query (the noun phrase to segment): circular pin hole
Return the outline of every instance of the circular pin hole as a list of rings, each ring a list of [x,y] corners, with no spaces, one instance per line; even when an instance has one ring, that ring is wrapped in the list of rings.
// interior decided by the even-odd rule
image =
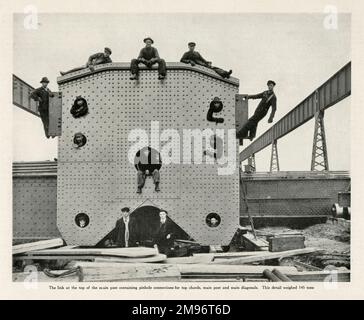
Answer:
[[[73,144],[74,142],[75,147],[80,148],[84,146],[86,144],[87,140],[86,136],[80,132],[79,132],[74,135]]]
[[[90,220],[88,215],[85,213],[80,213],[76,215],[75,220],[76,225],[80,228],[86,228],[88,225]]]
[[[159,170],[162,166],[161,156],[159,152],[155,149],[148,146],[141,149],[137,151],[137,152],[134,159],[134,163],[136,170],[139,170],[144,171],[148,170],[150,175],[155,169]]]
[[[219,214],[215,213],[210,213],[206,216],[206,220],[205,220],[207,225],[212,228],[219,226],[221,222],[221,218]]]
[[[77,96],[71,108],[70,112],[74,118],[78,118],[86,115],[87,113],[88,115],[88,105],[86,100],[80,96]]]

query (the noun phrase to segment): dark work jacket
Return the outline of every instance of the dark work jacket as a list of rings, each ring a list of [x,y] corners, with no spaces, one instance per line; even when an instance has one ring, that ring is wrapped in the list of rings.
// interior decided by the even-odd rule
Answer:
[[[116,245],[120,247],[125,247],[125,224],[123,218],[120,218],[116,223],[114,230],[112,231],[111,238]],[[139,241],[139,229],[135,219],[133,217],[129,216],[129,237],[128,246],[130,247],[134,247],[138,244],[135,243]]]
[[[136,169],[141,171],[144,172],[147,170],[149,170],[151,174],[155,169],[160,170],[161,166],[162,166],[162,162],[161,158],[160,153],[149,147],[148,148],[148,155],[144,157],[144,152],[145,148],[142,149],[142,152],[138,151],[136,155],[135,161],[135,165]]]
[[[160,59],[159,54],[157,49],[153,47],[146,47],[142,49],[141,50],[139,54],[138,59],[139,59],[143,58],[147,60],[152,60],[150,59],[155,58]]]
[[[100,64],[111,63],[112,61],[109,55],[107,58],[106,55],[103,53],[101,52],[99,53],[94,54],[89,57],[88,62],[90,64],[96,65]]]
[[[272,112],[276,112],[277,99],[274,93],[268,90],[256,95],[248,95],[249,99],[262,99],[259,104],[254,113],[254,114],[249,120],[257,121],[257,122],[264,118],[266,115],[270,107],[272,107]],[[268,99],[273,93],[273,96],[268,100]]]
[[[35,89],[31,94],[31,98],[39,102],[39,109],[46,110],[48,110],[49,106],[49,98],[50,96],[53,97],[53,93],[47,88],[45,89],[42,87]]]
[[[184,63],[189,63],[192,61],[197,64],[200,65],[204,66],[208,66],[208,61],[207,61],[201,56],[199,52],[195,51],[191,52],[189,51],[184,53],[180,61]]]
[[[173,245],[173,240],[172,225],[171,221],[167,218],[165,223],[161,224],[159,220],[159,226],[154,235],[154,243],[158,245],[161,248],[165,248],[170,246]],[[172,236],[168,239],[166,238],[169,233]]]

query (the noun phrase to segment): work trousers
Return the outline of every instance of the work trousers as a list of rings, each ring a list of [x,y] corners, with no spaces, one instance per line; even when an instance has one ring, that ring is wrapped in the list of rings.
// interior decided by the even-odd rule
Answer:
[[[239,131],[237,135],[238,138],[246,138],[253,139],[255,138],[257,129],[258,121],[251,119],[249,119],[245,124]]]
[[[137,180],[138,188],[143,188],[145,183],[146,177],[147,176],[144,171],[138,170],[137,176]],[[153,180],[154,184],[159,183],[160,181],[160,175],[159,170],[155,169],[152,173]]]
[[[148,67],[149,68],[150,68],[156,63],[158,63],[158,71],[159,75],[165,76],[166,74],[166,64],[164,60],[162,59],[157,59],[153,61],[153,62],[149,64],[146,62],[139,59],[133,59],[131,62],[131,73],[138,76],[139,74],[139,64],[142,63]]]
[[[230,76],[229,72],[217,67],[211,67],[212,71],[213,70],[222,77],[225,78],[231,77]]]
[[[39,111],[40,115],[43,125],[45,134],[48,139],[49,136],[48,132],[49,126],[49,109],[47,108],[39,108]]]

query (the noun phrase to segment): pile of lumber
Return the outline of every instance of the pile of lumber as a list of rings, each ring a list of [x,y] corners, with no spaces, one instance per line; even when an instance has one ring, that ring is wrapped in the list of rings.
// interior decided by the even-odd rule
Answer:
[[[317,255],[322,250],[315,248],[306,248],[272,252],[265,250],[258,251],[197,253],[189,257],[182,257],[168,258],[164,255],[159,253],[157,249],[141,247],[133,248],[82,248],[75,246],[63,246],[61,239],[53,239],[47,243],[43,241],[36,243],[24,244],[13,248],[13,260],[52,261],[65,261],[61,270],[56,271],[46,270],[40,271],[36,274],[38,281],[50,282],[57,281],[73,282],[122,281],[326,281],[331,274],[329,270],[324,271],[313,269],[309,271],[298,271],[295,265],[289,266],[279,266],[280,260],[303,255]],[[340,270],[335,273],[335,281],[350,281],[350,270]],[[13,273],[13,281],[24,281],[27,276],[26,272]]]
[[[153,248],[140,247],[120,248],[80,248],[76,246],[65,246],[54,249],[46,248],[43,242],[43,248],[39,250],[39,246],[36,246],[36,243],[30,243],[27,250],[13,250],[14,260],[85,260],[97,262],[106,262],[106,261],[118,263],[140,263],[161,262],[165,261],[167,257],[163,254],[160,254],[157,249]]]

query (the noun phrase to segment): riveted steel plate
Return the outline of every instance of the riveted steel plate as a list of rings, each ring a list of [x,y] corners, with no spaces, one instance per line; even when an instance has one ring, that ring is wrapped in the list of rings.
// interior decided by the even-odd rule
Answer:
[[[13,237],[15,240],[30,239],[42,239],[58,237],[61,235],[57,229],[56,218],[57,181],[55,176],[47,176],[43,177],[31,176],[19,176],[13,178]]]
[[[247,199],[250,215],[257,217],[294,217],[317,216],[327,216],[331,214],[331,208],[333,204],[337,202],[339,192],[347,190],[350,183],[350,179],[349,175],[335,175],[334,173],[325,175],[317,174],[316,178],[314,172],[304,172],[296,173],[296,177],[291,173],[286,176],[281,172],[280,177],[269,174],[249,175],[249,179],[242,179],[247,192]],[[245,195],[241,193],[241,216],[246,218],[247,214],[246,207],[243,201]]]
[[[212,165],[192,163],[166,163],[162,153],[168,143],[170,148],[180,151],[181,158],[184,152],[183,135],[185,129],[235,129],[235,96],[238,90],[237,84],[224,81],[209,75],[176,65],[180,67],[169,70],[165,81],[157,81],[157,70],[141,70],[139,81],[129,81],[129,70],[105,66],[102,71],[94,73],[82,72],[77,76],[70,76],[67,81],[59,81],[62,94],[62,136],[59,141],[58,186],[58,226],[68,244],[94,245],[113,228],[123,206],[135,208],[149,201],[168,211],[171,218],[193,238],[203,244],[228,244],[233,236],[239,223],[239,192],[238,149],[234,131],[232,136],[235,144],[233,171],[231,175],[218,175],[216,163]],[[155,192],[152,179],[148,177],[141,196],[136,193],[137,183],[137,172],[133,163],[128,160],[128,153],[135,142],[130,140],[130,132],[135,129],[145,129],[149,137],[152,125],[157,122],[162,139],[167,137],[165,129],[173,129],[179,138],[162,141],[156,148],[162,155],[160,192]],[[216,96],[220,97],[224,105],[223,110],[217,116],[225,118],[224,124],[217,124],[207,121],[206,117],[210,102]],[[79,94],[87,100],[90,114],[76,120],[69,112],[74,100]],[[76,214],[84,211],[90,218],[90,224],[84,229],[79,228],[74,221]],[[207,227],[206,216],[211,212],[217,212],[221,217],[221,224],[215,228]],[[84,147],[78,148],[73,147],[73,136],[77,131],[86,134],[87,142]]]

